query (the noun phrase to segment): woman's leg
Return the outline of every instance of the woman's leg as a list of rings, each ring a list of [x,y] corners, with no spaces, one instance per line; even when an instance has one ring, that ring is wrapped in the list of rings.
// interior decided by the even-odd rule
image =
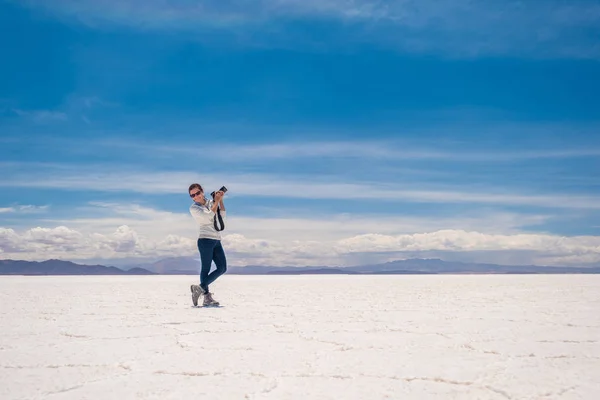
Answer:
[[[216,270],[209,274],[206,279],[207,285],[211,284],[213,282],[227,271],[227,266],[226,257],[222,245],[220,241],[216,241],[215,246],[214,244],[212,258],[214,261],[216,266]]]
[[[222,275],[226,273],[227,269],[227,262],[224,250],[222,246],[221,241],[218,241],[214,248],[213,253],[213,259],[216,265],[216,269],[212,274],[218,274],[217,277]]]
[[[209,277],[209,273],[211,269],[213,257],[214,249],[217,241],[212,239],[198,239],[198,248],[200,253],[201,263],[200,282],[200,286],[204,292],[208,292],[208,286],[210,283]]]

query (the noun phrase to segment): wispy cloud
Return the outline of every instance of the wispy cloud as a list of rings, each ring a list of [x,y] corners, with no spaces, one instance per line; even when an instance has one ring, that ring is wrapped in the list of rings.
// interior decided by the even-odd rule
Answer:
[[[474,56],[484,54],[509,54],[595,58],[600,57],[600,47],[595,39],[600,28],[600,5],[592,0],[525,2],[513,0],[504,1],[434,0],[395,0],[386,2],[365,0],[307,0],[262,0],[254,2],[232,1],[205,1],[119,0],[93,1],[25,0],[25,5],[48,10],[56,15],[83,22],[92,27],[123,26],[144,30],[151,29],[202,32],[207,29],[220,29],[222,34],[229,34],[239,40],[240,31],[252,31],[254,40],[259,40],[261,45],[289,45],[292,36],[295,43],[302,42],[302,32],[298,31],[285,35],[295,28],[285,24],[297,20],[320,20],[324,18],[351,23],[354,30],[345,32],[345,40],[368,40],[414,52],[439,52],[461,56]],[[304,34],[305,43],[313,39]],[[271,33],[275,28],[278,33],[275,37]]]
[[[513,139],[514,148],[500,147],[495,142],[482,139],[475,142],[468,139],[445,141],[440,139],[428,140],[427,135],[458,133],[469,133],[456,128],[446,126],[424,131],[425,138],[383,139],[377,138],[346,140],[285,140],[260,143],[235,143],[215,140],[204,142],[216,151],[202,153],[203,160],[215,160],[229,164],[263,161],[300,160],[311,160],[329,158],[352,160],[358,159],[401,162],[420,161],[434,161],[458,163],[508,163],[526,161],[581,158],[586,157],[600,157],[600,142],[588,140],[584,143],[572,142],[567,144],[563,142],[553,143],[550,138],[518,142],[518,138]],[[39,146],[55,146],[63,153],[74,152],[84,152],[90,149],[108,151],[121,151],[136,155],[140,159],[160,159],[198,156],[198,146],[196,142],[185,139],[165,141],[157,138],[141,140],[128,139],[125,131],[122,137],[115,136],[119,132],[101,130],[97,136],[81,141],[71,138],[53,137],[39,140]],[[533,135],[540,136],[542,132],[552,132],[559,131],[564,136],[576,127],[548,126],[506,125],[499,127],[497,123],[494,129],[503,134],[520,133],[524,136]],[[595,123],[577,131],[583,136],[593,137],[600,128],[599,124]],[[195,125],[194,132],[199,129],[211,132],[224,128]],[[483,136],[490,133],[484,126],[476,131]],[[399,129],[398,136],[405,134],[403,130]],[[237,128],[240,134],[246,132],[241,128]],[[156,137],[160,137],[161,132],[156,132]]]
[[[524,227],[541,224],[551,218],[547,215],[539,214],[526,214],[493,210],[478,210],[445,216],[384,215],[365,212],[359,215],[344,213],[326,213],[327,218],[317,211],[307,212],[294,209],[278,209],[267,213],[245,215],[238,212],[228,222],[228,232],[245,235],[254,238],[280,239],[289,241],[317,239],[322,240],[337,240],[352,235],[359,235],[368,232],[377,232],[383,234],[395,234],[420,232],[445,229],[464,229],[490,233],[498,233],[507,234],[521,232]],[[59,219],[48,217],[35,221],[46,226],[65,225],[81,230],[108,233],[120,225],[125,224],[148,235],[163,235],[174,234],[184,236],[196,234],[186,206],[181,212],[161,210],[142,205],[98,202],[92,202],[85,206],[72,209],[67,219]]]
[[[70,190],[90,190],[102,192],[147,193],[179,194],[185,192],[190,183],[199,182],[208,188],[217,188],[224,184],[231,189],[231,196],[271,197],[306,199],[351,200],[378,200],[440,204],[475,204],[529,206],[563,209],[600,209],[600,200],[594,195],[550,193],[541,194],[493,189],[469,189],[459,184],[417,184],[409,182],[388,181],[378,182],[345,181],[339,177],[334,178],[324,174],[309,177],[295,176],[288,176],[281,174],[197,173],[189,171],[145,171],[102,166],[101,168],[79,167],[76,172],[72,170],[72,166],[62,166],[54,171],[47,169],[43,172],[27,173],[21,172],[13,174],[12,178],[0,178],[0,187],[28,187]]]
[[[29,119],[37,123],[53,122],[58,121],[67,121],[68,117],[66,113],[62,112],[55,111],[49,110],[30,110],[12,109],[11,111],[18,116]]]
[[[5,213],[3,214],[14,213],[34,213],[45,212],[49,206],[45,205],[44,206],[30,205],[16,205],[18,206],[4,207],[0,207],[0,214]]]
[[[26,121],[38,124],[44,124],[56,122],[66,122],[73,123],[81,119],[88,124],[91,124],[90,116],[102,109],[114,108],[120,106],[116,103],[105,100],[96,96],[86,96],[70,95],[65,99],[64,103],[53,109],[41,110],[24,109],[14,105],[15,100],[6,100],[7,105],[12,105],[4,108],[0,108],[0,116],[16,116]]]
[[[490,147],[465,149],[465,143],[450,145],[420,144],[416,141],[380,140],[364,140],[362,141],[310,141],[261,144],[241,144],[215,143],[211,145],[219,151],[203,153],[203,159],[222,159],[224,154],[231,155],[227,162],[242,162],[264,160],[306,159],[325,158],[353,158],[401,161],[408,160],[427,160],[461,162],[484,162],[488,163],[526,160],[589,157],[600,157],[600,147],[588,147],[521,149],[510,150],[492,149]],[[197,154],[197,148],[190,143],[174,145],[166,142],[148,142],[100,139],[94,142],[95,146],[116,149],[125,149],[137,153],[165,157]]]
[[[83,96],[79,97],[75,96],[70,96],[67,104],[72,108],[81,108],[82,106],[88,109],[96,108],[100,107],[105,108],[110,108],[119,107],[119,104],[115,102],[105,100],[97,96]]]

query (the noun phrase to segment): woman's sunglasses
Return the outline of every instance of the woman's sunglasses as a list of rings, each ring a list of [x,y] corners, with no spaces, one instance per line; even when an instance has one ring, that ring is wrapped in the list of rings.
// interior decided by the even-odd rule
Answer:
[[[190,196],[192,198],[194,198],[202,193],[201,191],[197,191],[199,192],[191,193]]]

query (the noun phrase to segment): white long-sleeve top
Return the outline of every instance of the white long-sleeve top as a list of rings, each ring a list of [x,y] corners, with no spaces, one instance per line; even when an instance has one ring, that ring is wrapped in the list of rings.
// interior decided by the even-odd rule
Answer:
[[[210,210],[213,204],[213,200],[207,200],[205,206],[195,201],[190,207],[190,213],[199,226],[198,238],[207,238],[221,240],[221,233],[214,228],[214,218],[216,213]],[[224,222],[226,221],[226,212],[223,210],[219,211]]]

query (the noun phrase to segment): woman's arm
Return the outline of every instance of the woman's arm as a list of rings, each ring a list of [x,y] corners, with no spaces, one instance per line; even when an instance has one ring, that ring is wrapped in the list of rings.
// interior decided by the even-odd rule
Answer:
[[[217,201],[215,200],[212,205],[211,210],[214,213],[218,212],[217,211],[218,206],[219,208],[219,201]]]
[[[217,202],[210,209],[194,204],[190,206],[190,213],[197,223],[201,225],[212,224],[213,218],[216,212]]]
[[[215,199],[211,205],[210,209],[194,204],[190,205],[190,212],[198,224],[202,225],[209,224],[213,224],[213,219],[217,211],[217,208],[221,207],[221,211],[225,211],[223,202],[222,198],[224,193],[219,192],[215,195]]]
[[[224,201],[223,203],[224,192],[222,191],[217,191],[214,196],[213,201],[214,199],[213,207],[211,208],[215,214],[218,207],[222,210],[220,211],[225,211]]]
[[[223,200],[224,192],[220,191],[215,192],[213,207],[212,209],[215,214],[218,207],[221,208],[221,211],[225,211]]]

